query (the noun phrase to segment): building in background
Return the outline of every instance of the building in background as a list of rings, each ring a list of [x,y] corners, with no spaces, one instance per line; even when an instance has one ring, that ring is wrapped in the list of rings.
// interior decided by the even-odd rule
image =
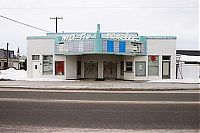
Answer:
[[[22,69],[26,71],[27,69],[27,57],[23,55],[21,56],[19,56],[19,69],[22,70]]]
[[[88,33],[83,32],[63,33],[47,33],[47,36],[31,36],[27,37],[27,73],[29,78],[35,78],[42,77],[66,79],[96,79],[100,80],[109,79],[138,80],[176,79],[176,36],[141,36],[134,32],[100,32],[100,25],[97,25],[97,31]]]
[[[200,50],[178,50],[176,51],[177,55],[177,79],[194,79],[199,80],[200,76]]]
[[[7,64],[7,50],[1,49],[0,50],[0,70],[12,67],[13,68],[18,69],[19,59],[18,57],[14,55],[14,51],[12,50],[8,50],[8,67]]]

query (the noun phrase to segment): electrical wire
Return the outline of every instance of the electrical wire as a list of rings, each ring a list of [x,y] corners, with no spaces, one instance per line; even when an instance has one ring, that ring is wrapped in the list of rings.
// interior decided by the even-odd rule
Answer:
[[[2,15],[0,15],[0,17],[1,17],[8,20],[21,24],[32,28],[46,32],[50,32],[51,34],[51,31],[46,30],[33,26],[30,25],[22,22],[20,22],[16,20],[6,17]]]
[[[124,6],[84,6],[86,7],[82,6],[70,6],[68,7],[64,7],[66,8],[62,7],[50,8],[49,7],[45,8],[31,8],[21,7],[15,8],[17,7],[12,8],[4,7],[5,8],[0,7],[0,9],[7,9],[5,10],[10,9],[8,10],[13,9],[24,9],[31,10],[29,9],[38,10],[44,10],[42,9],[46,10],[49,9],[48,10],[50,9],[55,10],[59,9],[57,10],[64,10],[78,8],[84,8],[89,9],[87,8],[92,8],[96,9],[98,8],[102,9],[100,8],[106,9],[104,8],[113,9],[111,8],[116,9],[129,9],[140,8],[144,9],[145,8],[150,9],[155,8],[159,8],[157,9],[161,8],[165,9],[166,7],[166,9],[179,8],[200,8],[197,6],[175,6],[171,7],[167,6],[140,6],[136,7]]]

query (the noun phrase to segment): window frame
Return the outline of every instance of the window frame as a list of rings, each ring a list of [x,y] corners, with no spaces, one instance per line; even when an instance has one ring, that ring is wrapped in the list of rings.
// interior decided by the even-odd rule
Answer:
[[[159,60],[160,56],[158,55],[148,55],[148,76],[159,76],[160,74],[159,75],[160,69],[160,58]],[[157,70],[157,72],[155,73],[150,73],[151,71],[149,70],[153,68],[156,68]],[[157,58],[157,61],[153,62],[155,61],[151,61],[151,57],[154,56]]]
[[[53,75],[53,55],[46,55],[42,55],[42,75]],[[47,56],[51,56],[51,61],[50,59],[49,63],[45,63],[48,62],[44,60],[44,57]],[[48,74],[48,71],[44,71],[45,66],[48,66],[48,64],[51,68],[51,70]]]
[[[65,75],[65,67],[64,63],[65,65],[64,61],[55,61],[55,74],[56,76],[60,76]],[[62,63],[62,66],[63,68],[61,69],[64,69],[59,72],[57,72],[57,65],[60,65],[57,63]]]
[[[126,61],[126,65],[126,72],[133,72],[133,61]],[[131,65],[128,65],[128,63],[131,63]],[[127,69],[131,69],[129,70],[127,70]]]
[[[40,59],[40,55],[32,55],[31,59],[33,60],[31,61],[39,61]],[[39,57],[35,59],[33,57]]]
[[[147,75],[146,72],[146,61],[135,61],[135,76],[138,77],[143,77]],[[144,68],[145,66],[144,73],[145,71],[144,75],[138,75],[137,70],[137,63],[144,63]]]

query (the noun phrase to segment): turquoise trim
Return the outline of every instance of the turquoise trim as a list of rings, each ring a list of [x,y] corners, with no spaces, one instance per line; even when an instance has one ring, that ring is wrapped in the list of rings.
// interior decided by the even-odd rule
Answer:
[[[97,25],[97,29],[96,36],[94,46],[94,52],[102,52],[102,40],[100,30],[100,24]]]
[[[56,36],[55,39],[55,44],[59,44],[61,42],[62,38],[62,36]]]
[[[145,36],[139,36],[139,42],[143,43],[142,44],[143,47],[144,45],[144,52],[141,54],[146,55],[147,55],[147,40]]]

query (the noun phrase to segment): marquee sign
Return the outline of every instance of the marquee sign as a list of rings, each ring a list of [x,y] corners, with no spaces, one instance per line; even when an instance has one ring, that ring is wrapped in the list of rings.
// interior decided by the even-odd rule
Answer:
[[[119,40],[125,40],[138,41],[137,33],[101,33],[101,38],[104,39]],[[61,41],[63,42],[73,40],[80,40],[91,39],[95,39],[96,37],[96,33],[70,33],[63,35]]]

